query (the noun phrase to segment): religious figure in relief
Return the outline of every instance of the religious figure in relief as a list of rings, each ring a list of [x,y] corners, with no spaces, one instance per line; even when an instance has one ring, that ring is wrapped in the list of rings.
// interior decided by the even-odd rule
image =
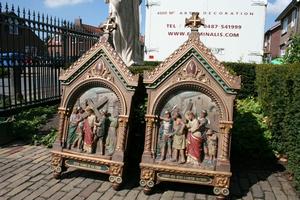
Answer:
[[[202,139],[200,130],[200,126],[199,122],[196,118],[194,113],[192,111],[188,111],[185,116],[188,121],[187,125],[186,125],[188,129],[187,142],[187,146],[186,150],[187,154],[187,163],[195,165],[199,165],[200,163],[202,148]]]
[[[80,119],[79,113],[77,108],[73,108],[72,114],[71,114],[69,122],[68,133],[67,141],[68,149],[72,149],[71,148],[76,138],[76,132]]]
[[[83,151],[83,136],[84,138],[83,127],[84,113],[85,111],[80,107],[78,107],[78,118],[79,122],[76,130],[76,138],[73,144],[73,147],[74,149],[77,145],[78,150]]]
[[[105,139],[106,139],[109,126],[110,123],[108,118],[108,114],[106,111],[102,110],[101,109],[100,115],[101,113],[101,118],[97,120],[99,121],[95,123],[96,129],[96,133],[94,139],[94,147],[96,153],[96,149],[102,155],[104,155],[105,147]]]
[[[84,152],[88,153],[92,153],[93,138],[94,138],[95,129],[94,125],[95,126],[96,117],[92,108],[88,106],[86,109],[86,110],[88,117],[84,119],[83,129],[84,133],[84,144],[83,148]]]
[[[115,18],[117,25],[116,29],[113,33],[113,41],[114,47],[116,51],[122,59],[127,66],[130,66],[134,64],[138,64],[142,63],[142,51],[140,42],[139,38],[140,34],[139,22],[140,24],[139,15],[139,5],[141,4],[141,0],[105,0],[105,3],[109,3],[109,13],[111,18]]]
[[[114,151],[116,146],[117,136],[118,119],[115,117],[111,116],[111,114],[110,113],[108,118],[109,120],[109,125],[108,132],[106,140],[106,155],[112,156],[110,155],[112,155]]]
[[[159,118],[161,119],[161,125],[159,131],[160,138],[161,144],[160,143],[161,149],[161,161],[165,160],[167,155],[170,161],[172,158],[172,151],[173,133],[173,126],[174,122],[169,111],[166,111],[163,117]]]
[[[176,162],[182,165],[197,166],[209,169],[214,169],[215,163],[214,161],[217,154],[217,135],[219,122],[219,118],[215,103],[213,102],[211,98],[201,92],[193,91],[188,91],[186,92],[180,92],[177,94],[173,94],[161,110],[161,114],[164,117],[160,117],[161,121],[158,133],[158,144],[157,153],[159,161],[163,161],[172,165]],[[169,146],[172,150],[172,154],[169,153]],[[172,127],[170,125],[170,120],[173,120]],[[168,155],[172,162],[169,159],[165,159]],[[188,70],[194,70],[192,67]],[[186,117],[183,119],[180,117],[182,116]],[[203,149],[204,151],[204,157],[203,154]]]
[[[116,146],[117,138],[117,134],[119,110],[120,103],[118,98],[114,92],[107,88],[99,87],[95,87],[86,91],[78,98],[76,102],[72,113],[69,119],[69,127],[67,131],[66,143],[68,149],[75,150],[86,153],[110,156],[113,154]]]
[[[210,129],[208,129],[206,133],[207,153],[208,159],[211,165],[215,160],[217,151],[217,136],[215,132]]]
[[[180,165],[181,164],[185,163],[185,156],[184,152],[186,147],[186,138],[185,134],[186,127],[182,120],[181,114],[180,116],[179,113],[176,117],[174,125],[173,140],[173,153],[172,157],[173,157],[172,161],[175,162],[179,160]],[[179,152],[179,156],[178,154]]]

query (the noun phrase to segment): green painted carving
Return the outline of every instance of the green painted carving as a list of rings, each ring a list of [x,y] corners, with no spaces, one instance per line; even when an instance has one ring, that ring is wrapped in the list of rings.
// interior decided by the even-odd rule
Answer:
[[[61,82],[63,83],[61,84],[65,84],[67,85],[71,83],[78,77],[81,75],[97,61],[98,59],[103,58],[106,62],[111,70],[122,83],[128,91],[129,90],[134,90],[134,86],[132,86],[128,85],[128,84],[122,76],[118,69],[115,66],[103,50],[104,49],[99,49],[97,53],[87,61],[74,73],[66,80]]]
[[[193,48],[192,48],[174,64],[162,75],[153,83],[146,86],[148,88],[155,88],[159,86],[162,82],[172,75],[173,71],[174,72],[183,65],[189,60],[194,57],[205,69],[224,90],[227,93],[232,94],[236,94],[236,91],[228,86],[224,81],[216,72],[207,61],[207,60],[200,55],[198,51]]]

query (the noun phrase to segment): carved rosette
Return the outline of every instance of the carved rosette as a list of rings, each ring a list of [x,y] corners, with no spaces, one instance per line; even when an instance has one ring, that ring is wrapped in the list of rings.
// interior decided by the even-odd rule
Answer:
[[[123,179],[122,181],[122,175],[123,167],[120,165],[114,165],[110,166],[110,170],[109,168],[110,174],[109,181],[115,184],[119,184],[118,185],[122,183]]]
[[[62,164],[63,160],[61,156],[59,155],[54,154],[52,155],[51,164],[51,168],[54,174],[54,177],[58,178],[60,175],[62,171]]]
[[[145,117],[146,125],[146,129],[145,142],[144,151],[144,155],[151,155],[152,135],[153,137],[154,126],[156,119],[156,117],[152,115],[146,115]]]
[[[124,151],[125,137],[127,133],[128,123],[128,116],[119,116],[118,122],[119,120],[118,131],[118,136],[117,140],[116,151],[120,151],[122,152]]]
[[[231,138],[231,134],[230,131],[232,128],[233,122],[231,121],[226,122],[222,121],[224,122],[220,122],[221,144],[221,150],[220,159],[223,160],[228,161],[229,159],[229,146]]]
[[[154,187],[155,183],[154,180],[155,182],[155,171],[150,169],[142,169],[141,172],[141,176],[140,185],[143,187],[151,188]]]
[[[210,80],[207,76],[203,69],[202,70],[198,63],[193,60],[190,60],[185,67],[184,67],[177,73],[176,77],[177,78],[173,80],[176,82],[186,80],[195,80],[205,84],[210,84]]]

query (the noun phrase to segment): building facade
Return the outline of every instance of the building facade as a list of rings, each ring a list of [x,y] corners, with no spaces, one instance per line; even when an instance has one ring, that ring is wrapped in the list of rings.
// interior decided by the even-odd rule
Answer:
[[[280,22],[281,24],[281,28],[280,47],[280,52],[281,56],[285,54],[287,47],[289,47],[291,40],[294,35],[300,35],[300,18],[299,14],[300,6],[300,0],[292,0],[292,1],[281,13],[277,18],[276,21]]]
[[[270,61],[274,59],[275,58],[280,57],[280,47],[281,29],[281,25],[282,24],[278,23],[265,32],[264,43],[264,55],[265,61]]]

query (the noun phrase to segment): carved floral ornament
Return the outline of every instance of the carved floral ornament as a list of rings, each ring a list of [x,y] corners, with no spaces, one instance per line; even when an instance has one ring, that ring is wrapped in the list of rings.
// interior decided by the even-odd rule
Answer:
[[[186,65],[186,66],[181,69],[177,74],[176,76],[176,80],[174,81],[190,80],[194,80],[199,81],[205,84],[210,84],[210,80],[206,75],[206,74],[203,69],[201,69],[198,63],[193,60],[190,60]]]
[[[103,60],[101,59],[99,59],[93,67],[89,70],[87,74],[87,78],[94,78],[94,77],[98,78],[102,78],[112,82],[114,82],[113,76],[112,76],[110,71]]]

